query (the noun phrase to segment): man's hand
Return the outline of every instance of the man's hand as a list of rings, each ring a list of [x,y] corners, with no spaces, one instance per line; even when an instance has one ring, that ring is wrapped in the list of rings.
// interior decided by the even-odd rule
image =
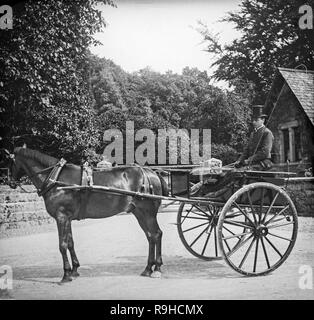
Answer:
[[[249,159],[244,160],[243,164],[244,163],[246,165],[250,165],[251,164],[253,159],[252,158],[252,157],[247,158]]]
[[[250,161],[250,158],[247,159],[242,161],[239,161],[239,160],[235,162],[234,166],[236,167],[234,168],[239,168],[246,165],[249,165]]]

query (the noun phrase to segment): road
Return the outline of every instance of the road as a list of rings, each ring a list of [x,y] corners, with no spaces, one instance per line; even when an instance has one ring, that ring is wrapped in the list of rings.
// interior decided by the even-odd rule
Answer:
[[[239,275],[222,260],[211,262],[199,260],[186,251],[179,239],[175,225],[176,215],[175,209],[171,209],[166,212],[159,213],[159,222],[163,232],[163,274],[161,279],[144,278],[139,276],[146,264],[148,247],[145,236],[133,215],[122,215],[100,220],[89,220],[72,223],[76,251],[81,264],[80,272],[81,276],[69,283],[59,285],[62,274],[62,262],[58,247],[57,232],[54,227],[43,233],[0,239],[0,265],[10,265],[13,270],[13,289],[8,291],[8,296],[14,299],[158,299],[293,299],[314,299],[314,289],[301,289],[299,283],[302,276],[299,272],[301,266],[306,265],[310,268],[314,267],[314,218],[300,218],[297,243],[287,261],[277,270],[266,276],[250,278]],[[313,279],[308,279],[314,286]]]

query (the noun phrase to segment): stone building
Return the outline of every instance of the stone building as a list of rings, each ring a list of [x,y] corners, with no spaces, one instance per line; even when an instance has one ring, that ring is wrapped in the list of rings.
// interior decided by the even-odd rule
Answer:
[[[267,125],[272,131],[274,135],[273,159],[276,164],[286,164],[288,159],[291,166],[300,167],[304,168],[313,166],[314,158],[314,71],[309,71],[296,69],[278,68],[265,104],[266,111],[270,117]]]

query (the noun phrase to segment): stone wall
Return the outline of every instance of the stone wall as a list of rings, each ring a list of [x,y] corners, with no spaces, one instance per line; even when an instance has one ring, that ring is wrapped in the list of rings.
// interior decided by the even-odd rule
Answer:
[[[49,215],[45,209],[44,200],[37,195],[36,190],[33,186],[23,186],[29,193],[23,192],[20,188],[12,189],[7,186],[0,186],[0,232],[4,232],[9,229],[19,229],[25,227],[52,223],[54,220]]]

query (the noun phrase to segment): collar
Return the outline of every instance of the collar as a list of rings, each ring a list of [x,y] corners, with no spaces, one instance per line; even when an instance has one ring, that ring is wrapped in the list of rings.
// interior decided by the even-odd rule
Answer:
[[[266,127],[264,126],[266,125],[261,125],[261,126],[255,129],[254,128],[254,132],[256,132],[262,128]]]

